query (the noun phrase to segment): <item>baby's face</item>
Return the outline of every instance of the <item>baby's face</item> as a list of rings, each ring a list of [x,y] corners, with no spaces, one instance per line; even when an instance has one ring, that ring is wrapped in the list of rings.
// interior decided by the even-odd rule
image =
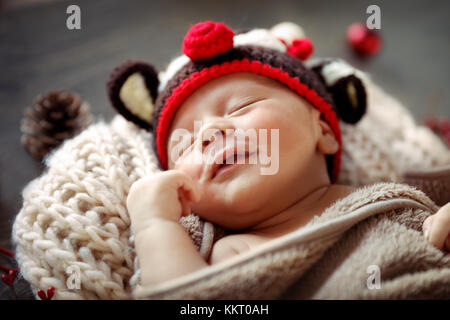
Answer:
[[[236,73],[216,78],[197,89],[179,108],[170,127],[168,143],[169,169],[181,170],[198,182],[202,192],[202,200],[191,205],[192,211],[205,219],[230,229],[239,230],[248,228],[287,208],[304,196],[325,179],[329,182],[324,153],[335,153],[337,149],[322,148],[324,124],[318,111],[297,94],[277,81],[250,73]],[[210,163],[225,148],[235,146],[237,141],[232,138],[237,129],[256,133],[257,141],[248,138],[247,151],[255,151],[252,164],[247,157],[244,164],[238,163],[212,175]],[[177,129],[186,129],[192,136],[192,146],[188,147],[175,158],[171,156],[173,149],[181,141],[173,138]],[[227,136],[218,136],[212,141],[204,133],[206,128],[219,129]],[[195,121],[202,126],[194,133]],[[263,162],[264,154],[271,163]],[[214,158],[201,157],[207,153]],[[194,161],[200,157],[203,161]]]

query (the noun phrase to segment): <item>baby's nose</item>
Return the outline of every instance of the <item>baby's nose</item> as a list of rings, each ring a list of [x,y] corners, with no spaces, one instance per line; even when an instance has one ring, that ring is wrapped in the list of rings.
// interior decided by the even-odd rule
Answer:
[[[222,129],[216,129],[213,135],[205,137],[202,138],[202,151],[204,151],[206,147],[218,137],[223,138],[224,135],[225,137],[225,131]]]

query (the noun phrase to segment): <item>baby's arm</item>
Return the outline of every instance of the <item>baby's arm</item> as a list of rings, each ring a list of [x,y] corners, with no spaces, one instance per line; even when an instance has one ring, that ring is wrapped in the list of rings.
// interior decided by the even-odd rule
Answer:
[[[178,170],[169,170],[141,179],[132,185],[127,200],[127,206],[131,221],[131,227],[135,237],[135,246],[141,269],[141,285],[149,285],[159,283],[200,269],[208,266],[197,250],[193,242],[184,228],[178,221],[182,215],[186,215],[190,213],[189,201],[199,201],[201,196],[197,186],[191,178]]]
[[[210,264],[213,265],[229,259],[242,253],[246,251],[250,250],[250,246],[249,246],[247,241],[243,240],[243,235],[237,237],[232,235],[230,236],[226,236],[217,241],[214,245],[210,257]]]
[[[424,234],[427,240],[436,247],[440,249],[445,249],[450,252],[450,203],[449,203],[439,209],[437,213],[428,217],[424,222],[423,226]]]

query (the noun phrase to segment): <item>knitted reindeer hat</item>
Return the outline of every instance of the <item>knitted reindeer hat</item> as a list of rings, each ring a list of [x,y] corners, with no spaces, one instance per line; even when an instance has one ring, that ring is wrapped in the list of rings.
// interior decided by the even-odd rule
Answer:
[[[331,59],[317,59],[305,65],[302,61],[306,60],[313,52],[312,42],[304,37],[302,29],[296,24],[285,22],[277,25],[270,29],[255,29],[235,34],[229,27],[222,23],[207,21],[193,25],[184,38],[182,49],[183,54],[171,62],[165,72],[158,73],[152,65],[142,61],[127,61],[113,70],[108,83],[108,93],[112,104],[119,113],[139,126],[153,131],[153,147],[159,160],[161,169],[166,170],[168,165],[167,145],[168,133],[174,115],[185,99],[201,86],[207,82],[223,75],[240,72],[248,72],[268,77],[282,83],[304,98],[322,113],[323,118],[330,126],[340,146],[337,153],[327,158],[328,170],[332,181],[335,182],[339,173],[342,145],[338,119],[353,124],[360,120],[366,109],[366,94],[362,79],[362,74],[341,60]]]

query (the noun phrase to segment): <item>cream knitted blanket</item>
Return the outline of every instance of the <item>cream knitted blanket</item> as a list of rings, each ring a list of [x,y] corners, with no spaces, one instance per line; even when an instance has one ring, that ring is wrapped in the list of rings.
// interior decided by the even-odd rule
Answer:
[[[65,144],[46,159],[47,169],[40,177],[31,182],[23,191],[23,205],[14,222],[12,238],[22,275],[31,285],[34,291],[52,286],[56,288],[55,299],[125,299],[133,297],[132,293],[139,283],[139,269],[133,246],[133,239],[129,229],[130,222],[125,203],[128,191],[133,182],[157,170],[155,158],[150,146],[150,134],[125,121],[122,117],[118,116],[110,123],[98,122]],[[364,119],[355,127],[342,125],[344,146],[342,171],[339,182],[358,186],[380,181],[401,181],[406,170],[413,168],[425,170],[433,168],[450,164],[450,151],[426,128],[417,126],[405,108],[373,84],[369,82],[368,93],[368,111]],[[202,254],[207,254],[218,234],[211,224],[202,222],[198,217],[191,215],[182,221]],[[442,187],[435,189],[435,200],[448,201],[446,189]],[[420,184],[425,175],[418,177],[413,172],[408,176]],[[433,186],[433,181],[425,186]]]

